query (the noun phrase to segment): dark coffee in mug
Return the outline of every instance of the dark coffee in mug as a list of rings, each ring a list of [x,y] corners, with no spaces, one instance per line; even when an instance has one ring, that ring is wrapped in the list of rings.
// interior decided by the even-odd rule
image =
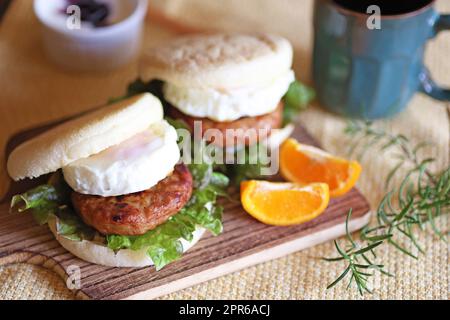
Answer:
[[[367,8],[372,5],[376,5],[380,7],[382,15],[398,15],[413,12],[425,7],[433,2],[432,0],[333,0],[334,3],[348,10],[349,10],[361,13],[367,13]]]

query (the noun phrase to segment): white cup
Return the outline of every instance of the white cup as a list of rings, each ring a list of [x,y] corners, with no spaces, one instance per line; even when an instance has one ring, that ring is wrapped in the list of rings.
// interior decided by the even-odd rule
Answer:
[[[136,57],[140,50],[144,22],[148,5],[148,0],[102,0],[101,2],[109,5],[110,13],[108,19],[112,21],[109,25],[96,28],[86,22],[82,22],[81,28],[74,28],[70,24],[73,19],[66,14],[67,0],[34,0],[34,11],[42,27],[44,49],[49,58],[62,67],[73,70],[90,71],[112,70],[124,65]]]

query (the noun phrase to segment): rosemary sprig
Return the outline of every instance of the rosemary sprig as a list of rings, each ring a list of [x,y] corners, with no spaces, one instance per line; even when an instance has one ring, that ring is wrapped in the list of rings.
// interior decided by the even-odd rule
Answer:
[[[386,150],[395,147],[401,161],[391,170],[386,179],[387,186],[393,177],[404,164],[408,162],[411,166],[397,189],[386,194],[378,207],[375,224],[366,226],[360,233],[360,241],[364,243],[364,247],[354,241],[348,231],[348,225],[351,215],[351,210],[346,219],[347,250],[343,250],[335,240],[336,249],[340,257],[324,260],[329,261],[347,260],[347,266],[343,273],[327,287],[330,288],[342,281],[349,272],[351,276],[348,286],[349,288],[353,280],[360,294],[366,292],[370,293],[367,284],[368,279],[372,274],[361,272],[361,269],[376,269],[384,275],[393,276],[384,269],[384,264],[375,264],[366,256],[369,251],[375,259],[376,254],[374,249],[385,243],[392,245],[401,252],[417,260],[418,255],[426,251],[418,242],[418,231],[425,231],[426,225],[430,225],[434,234],[442,240],[447,241],[446,236],[448,231],[443,232],[436,227],[435,220],[438,216],[450,213],[450,167],[439,173],[433,173],[427,168],[434,159],[419,159],[417,152],[429,143],[421,143],[412,148],[408,139],[402,135],[393,135],[373,128],[370,122],[361,123],[353,122],[346,128],[346,133],[357,138],[350,149],[352,153],[359,149],[360,158],[372,147],[378,143],[382,143],[381,150]],[[416,249],[416,253],[409,249],[411,246]],[[363,260],[365,264],[359,264],[358,259]]]
[[[377,210],[377,221],[375,227],[370,228],[368,227],[364,228],[361,233],[361,238],[366,240],[373,234],[388,233],[393,236],[386,241],[405,254],[413,258],[418,259],[418,253],[425,253],[425,249],[419,244],[417,239],[418,231],[424,231],[427,223],[429,224],[434,234],[442,240],[447,241],[445,233],[438,229],[435,223],[435,219],[440,216],[449,212],[450,206],[450,167],[442,173],[434,176],[436,183],[431,183],[425,176],[425,172],[427,164],[425,161],[417,168],[409,172],[403,180],[400,185],[397,192],[389,192],[382,200]],[[418,172],[417,182],[414,184],[412,177],[415,172]],[[408,249],[411,245],[416,248],[417,254]],[[397,204],[394,208],[393,200],[396,200]]]
[[[408,164],[413,168],[417,168],[425,161],[430,162],[434,160],[434,159],[419,160],[418,153],[425,148],[432,146],[432,143],[425,141],[421,142],[416,145],[412,146],[409,139],[405,136],[401,134],[393,134],[377,128],[373,127],[373,123],[369,121],[350,121],[344,131],[348,135],[353,138],[353,143],[351,143],[348,152],[350,156],[355,156],[360,160],[364,158],[364,157],[371,148],[378,146],[378,150],[381,152],[397,147],[393,156],[398,159],[397,163],[388,174],[386,180],[386,186],[388,186],[395,175],[403,166]],[[430,180],[434,179],[433,174],[426,169],[425,173]]]
[[[345,269],[336,280],[331,283],[327,288],[328,289],[332,288],[341,281],[350,273],[350,278],[347,287],[348,289],[354,281],[361,296],[364,292],[371,293],[368,283],[369,277],[373,276],[373,271],[371,274],[370,270],[377,270],[382,273],[391,276],[390,273],[384,270],[384,265],[378,264],[372,262],[372,257],[368,258],[370,253],[375,259],[376,257],[375,249],[382,244],[384,240],[388,239],[392,236],[390,234],[386,234],[373,237],[366,244],[366,246],[361,246],[355,242],[350,233],[348,227],[349,220],[351,219],[352,210],[351,208],[347,215],[346,224],[346,234],[347,244],[345,249],[341,248],[337,240],[333,241],[339,256],[334,258],[322,258],[326,261],[332,262],[344,260],[347,265]]]

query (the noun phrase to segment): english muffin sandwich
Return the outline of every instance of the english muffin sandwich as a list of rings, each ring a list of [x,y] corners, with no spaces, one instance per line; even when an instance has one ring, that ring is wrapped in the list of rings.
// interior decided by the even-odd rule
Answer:
[[[8,173],[15,181],[49,174],[48,183],[12,198],[12,209],[20,212],[31,211],[39,224],[47,224],[62,246],[83,260],[102,265],[121,267],[140,267],[154,265],[159,269],[178,258],[198,241],[207,228],[215,234],[221,233],[221,208],[215,205],[216,197],[228,182],[225,176],[214,172],[206,165],[188,167],[180,161],[180,152],[177,142],[177,132],[163,117],[163,109],[160,101],[148,92],[121,101],[62,124],[19,146],[10,155],[7,164]]]
[[[227,147],[236,145],[235,137],[226,134],[228,129],[238,129],[245,137],[241,140],[248,145],[250,141],[246,133],[247,129],[257,130],[258,140],[271,134],[271,129],[280,129],[283,125],[283,114],[285,106],[283,99],[291,87],[295,90],[295,76],[292,69],[293,49],[290,43],[282,37],[266,34],[210,34],[183,37],[153,48],[145,53],[140,68],[142,80],[147,81],[155,79],[162,81],[162,98],[166,104],[168,113],[171,117],[184,120],[193,132],[195,122],[201,123],[202,135],[210,128],[221,130],[223,139],[209,139],[217,145]]]

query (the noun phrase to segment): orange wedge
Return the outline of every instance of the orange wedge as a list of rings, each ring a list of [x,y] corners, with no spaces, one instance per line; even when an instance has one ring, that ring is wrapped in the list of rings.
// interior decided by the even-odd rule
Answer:
[[[301,144],[294,139],[288,139],[282,146],[280,152],[280,168],[282,176],[287,180],[292,182],[304,184],[315,183],[324,183],[328,184],[330,191],[330,197],[335,197],[342,196],[353,188],[359,178],[361,171],[361,165],[356,161],[350,161],[342,158],[336,157],[317,148],[310,146]]]
[[[245,210],[256,219],[266,224],[278,226],[286,226],[300,224],[312,220],[324,212],[328,205],[329,201],[329,189],[327,185],[322,183],[318,183],[305,186],[293,183],[279,183],[264,181],[254,181],[246,181],[241,183],[241,201]]]

